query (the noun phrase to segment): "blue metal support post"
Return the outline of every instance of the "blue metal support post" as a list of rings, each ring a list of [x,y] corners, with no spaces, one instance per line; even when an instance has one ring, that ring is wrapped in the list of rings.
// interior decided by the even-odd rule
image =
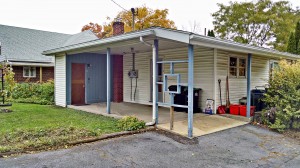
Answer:
[[[194,78],[194,49],[193,45],[189,44],[188,47],[188,137],[191,138],[193,137],[193,102]]]
[[[251,74],[252,58],[252,54],[250,53],[248,54],[247,69],[247,115],[248,119],[250,117],[250,113],[251,99]]]
[[[153,55],[153,59],[152,57],[153,63],[153,114],[155,114],[155,116],[153,116],[153,120],[154,119],[156,124],[158,124],[158,82],[158,68],[157,64],[158,58],[158,39],[156,39],[154,40]]]
[[[106,110],[108,114],[112,113],[110,112],[111,100],[111,52],[110,48],[107,48],[107,108]]]

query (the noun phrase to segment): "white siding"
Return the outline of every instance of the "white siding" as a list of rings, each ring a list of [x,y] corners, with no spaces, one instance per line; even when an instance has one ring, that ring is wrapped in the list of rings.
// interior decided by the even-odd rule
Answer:
[[[253,55],[252,58],[252,68],[251,89],[255,89],[255,86],[263,86],[268,83],[269,73],[269,59],[264,57]],[[231,56],[236,57],[247,58],[247,54],[242,54],[229,52],[218,50],[217,69],[217,79],[221,79],[222,97],[222,104],[225,105],[226,99],[226,76],[228,75],[228,71],[229,57]],[[238,103],[240,98],[245,97],[246,97],[247,82],[247,78],[233,78],[229,77],[229,84],[230,102],[233,103]],[[220,106],[219,95],[219,87],[217,87],[218,91],[216,92],[217,96],[216,95],[217,99],[216,104]]]
[[[196,47],[195,45],[194,54],[194,87],[202,89],[201,95],[199,100],[201,108],[205,108],[205,102],[208,98],[212,99],[213,97],[213,49]],[[138,71],[139,75],[136,94],[136,98],[135,103],[146,104],[150,104],[150,67],[152,55],[152,52],[145,53],[136,53],[136,68]],[[188,51],[187,47],[185,48],[181,48],[165,50],[159,50],[159,57],[165,61],[172,60],[187,60],[188,56],[187,55]],[[125,55],[123,65],[124,63],[124,102],[134,102],[130,100],[130,79],[127,74],[132,67],[132,55]],[[188,67],[187,63],[182,63],[178,64],[175,64],[175,73],[181,73],[181,83],[187,85],[187,75]],[[163,73],[165,74],[169,73],[169,66],[167,63],[163,68]],[[164,97],[164,101],[169,103],[169,95],[165,93]],[[133,87],[132,94],[134,91],[135,83],[135,79],[133,79]],[[174,82],[170,81],[168,83],[169,85],[174,84]]]
[[[66,105],[66,56],[64,55],[59,55],[55,57],[55,103],[56,105],[65,107]]]

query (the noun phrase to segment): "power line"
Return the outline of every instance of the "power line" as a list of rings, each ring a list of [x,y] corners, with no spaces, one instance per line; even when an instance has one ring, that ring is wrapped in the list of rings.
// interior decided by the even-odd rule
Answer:
[[[127,10],[119,4],[117,3],[113,0],[110,0],[125,11],[129,11]]]

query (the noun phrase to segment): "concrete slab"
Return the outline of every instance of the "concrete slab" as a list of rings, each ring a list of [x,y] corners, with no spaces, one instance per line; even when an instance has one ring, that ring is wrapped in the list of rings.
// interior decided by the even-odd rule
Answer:
[[[238,120],[225,117],[218,115],[214,115],[198,114],[194,116],[193,131],[193,135],[196,136],[200,136],[231,128],[247,124],[248,122]],[[182,135],[187,136],[188,124],[188,122],[186,118],[185,120],[179,121],[174,122],[174,129],[171,131],[175,131],[174,132]],[[161,129],[169,130],[169,123],[164,123],[166,124],[159,124],[158,127],[163,128]]]
[[[106,113],[106,103],[98,103],[96,104],[87,105],[81,106],[76,106],[70,105],[67,107],[71,108],[84,111],[103,115],[117,118],[121,118],[123,116],[135,116],[141,120],[148,122],[152,121],[152,105],[145,105],[130,103],[111,103],[111,114]],[[247,124],[250,120],[248,118],[240,116],[234,116],[227,114],[222,116],[220,115],[209,115],[201,113],[194,113],[194,121],[193,128],[194,136],[200,136],[227,129]],[[162,129],[168,130],[178,134],[185,136],[187,136],[187,117],[188,119],[187,113],[183,112],[175,112],[174,117],[174,129],[170,130],[170,115],[169,108],[159,107],[159,123],[157,126]]]

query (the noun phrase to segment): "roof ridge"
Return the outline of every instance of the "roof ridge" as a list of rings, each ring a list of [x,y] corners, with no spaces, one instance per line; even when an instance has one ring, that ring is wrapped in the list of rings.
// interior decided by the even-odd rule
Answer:
[[[24,27],[15,26],[7,25],[0,24],[0,26],[11,27],[12,28],[25,29],[35,31],[45,32],[49,33],[53,33],[58,34],[71,36],[75,34],[58,33],[60,32],[49,31],[37,29],[30,28]]]

